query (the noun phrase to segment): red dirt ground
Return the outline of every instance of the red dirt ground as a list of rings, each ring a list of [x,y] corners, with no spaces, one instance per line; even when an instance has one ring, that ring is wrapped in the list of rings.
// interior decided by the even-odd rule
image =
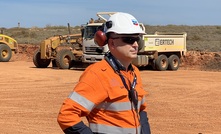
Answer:
[[[177,71],[164,71],[142,70],[141,74],[144,86],[149,93],[147,97],[148,111],[150,125],[153,134],[220,134],[221,130],[220,126],[221,124],[221,77],[220,64],[221,62],[219,53],[199,52],[195,52],[188,52],[186,57],[182,59],[182,67]],[[32,56],[37,47],[28,45],[20,45],[20,53],[13,56],[10,62],[0,62],[0,88],[1,92],[0,97],[0,133],[5,134],[63,134],[57,123],[56,118],[62,102],[66,98],[77,82],[82,70],[71,69],[69,70],[62,70],[50,68],[40,69],[36,68],[32,62]]]

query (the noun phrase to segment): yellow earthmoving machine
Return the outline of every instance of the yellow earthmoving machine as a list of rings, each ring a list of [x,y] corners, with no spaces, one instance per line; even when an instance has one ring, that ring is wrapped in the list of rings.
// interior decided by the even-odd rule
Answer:
[[[61,69],[68,69],[71,67],[71,63],[74,61],[81,61],[82,53],[82,48],[81,44],[82,38],[81,34],[70,34],[68,35],[56,35],[52,37],[50,37],[46,39],[41,42],[40,47],[34,54],[33,57],[33,61],[34,65],[38,68],[47,68],[52,61],[52,67],[57,67]]]
[[[11,58],[13,53],[17,53],[18,51],[18,44],[16,40],[11,37],[8,36],[3,34],[0,34],[0,62],[8,62]]]

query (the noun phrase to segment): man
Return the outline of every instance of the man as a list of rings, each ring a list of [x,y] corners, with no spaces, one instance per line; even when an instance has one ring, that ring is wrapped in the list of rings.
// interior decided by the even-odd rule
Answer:
[[[141,34],[146,34],[141,29],[137,20],[132,15],[125,13],[116,13],[109,18],[105,25],[105,34],[101,34],[108,37],[95,39],[98,42],[102,42],[98,39],[106,39],[102,41],[107,43],[109,48],[110,52],[106,54],[105,59],[89,66],[84,72],[80,78],[78,83],[67,99],[64,102],[60,110],[58,117],[58,122],[63,131],[67,134],[141,134],[150,134],[149,126],[145,109],[146,109],[145,96],[146,93],[143,88],[142,82],[138,68],[131,64],[132,60],[137,57],[138,45]],[[89,127],[84,124],[80,119],[85,115],[89,123]],[[106,43],[98,44],[99,45],[103,45]]]

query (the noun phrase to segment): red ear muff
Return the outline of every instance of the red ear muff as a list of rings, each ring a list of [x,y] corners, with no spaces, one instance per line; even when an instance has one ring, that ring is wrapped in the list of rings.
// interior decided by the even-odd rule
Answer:
[[[97,44],[99,46],[103,46],[107,44],[107,38],[104,32],[103,32],[99,30],[95,33],[94,40],[95,44]]]

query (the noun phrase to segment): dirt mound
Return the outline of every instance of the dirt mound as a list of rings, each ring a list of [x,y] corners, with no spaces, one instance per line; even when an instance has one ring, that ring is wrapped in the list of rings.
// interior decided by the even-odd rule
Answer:
[[[19,44],[19,51],[18,53],[13,55],[11,59],[11,61],[32,61],[34,52],[38,49],[39,49],[39,46],[37,45],[23,44]]]
[[[182,68],[187,69],[191,69],[215,71],[221,71],[221,52],[211,52],[193,51],[188,51],[186,55],[181,60],[182,64],[181,65]],[[14,55],[13,56],[11,60],[14,61],[32,61],[33,55],[36,50],[39,49],[39,45],[21,44],[19,44],[19,53]]]
[[[208,52],[192,51],[188,51],[185,57],[182,58],[182,67],[190,69],[197,69],[204,70],[217,71],[221,71],[221,52]]]

